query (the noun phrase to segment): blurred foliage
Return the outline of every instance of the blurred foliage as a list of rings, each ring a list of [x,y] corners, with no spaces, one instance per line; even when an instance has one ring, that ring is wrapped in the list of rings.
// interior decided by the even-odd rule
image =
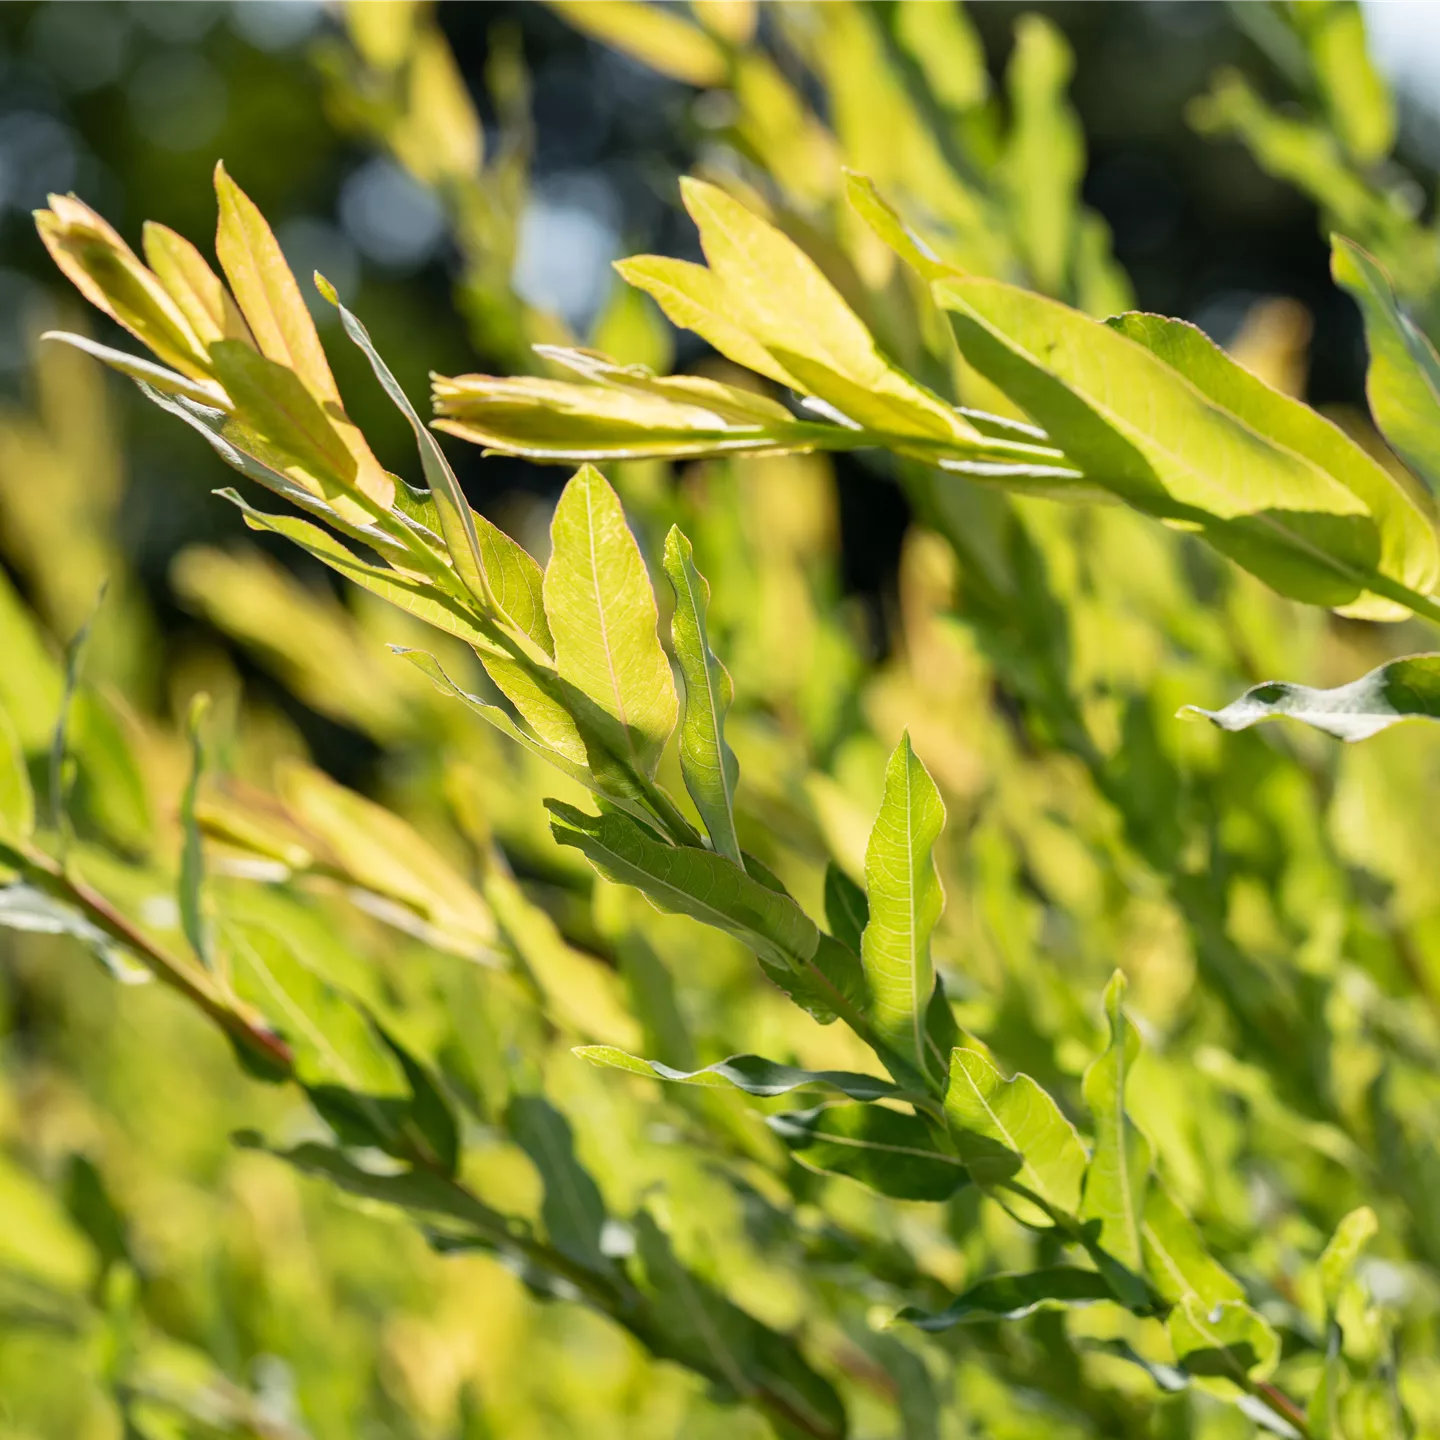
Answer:
[[[1179,330],[1091,324],[1131,304],[1131,285],[1083,177],[1093,147],[1069,98],[1119,6],[1040,15],[926,3],[714,4],[350,8],[336,22],[299,7],[14,7],[18,86],[47,55],[90,144],[42,226],[55,258],[104,315],[49,301],[51,323],[152,387],[138,410],[73,346],[42,345],[0,421],[0,1014],[0,1435],[9,1437],[1032,1436],[1440,1436],[1436,1176],[1440,939],[1423,817],[1440,796],[1426,728],[1390,722],[1434,710],[1417,615],[1433,614],[1431,480],[1436,241],[1353,5],[1239,5],[1213,82],[1191,117],[1315,199],[1372,356],[1324,431],[1303,405],[1310,316],[1294,302],[1261,301],[1225,339],[1265,389]],[[1401,538],[1337,604],[1400,623],[1327,615],[1286,567],[1147,518],[1075,411],[975,342],[986,293],[1155,381],[1157,401],[1126,433],[1161,448],[1182,369],[1213,401],[1185,440],[1207,456],[1243,400],[1256,477],[1295,463],[1367,477],[1365,512]],[[618,219],[547,151],[545,115],[567,99],[632,157]],[[476,362],[499,373],[438,382],[452,429],[548,459],[611,458],[568,482],[454,446],[459,477],[405,397]],[[893,484],[909,509],[891,591],[856,595],[853,572]],[[1377,735],[1353,749],[1292,726],[1230,734],[1174,717],[1197,702],[1240,727],[1261,707]],[[627,280],[577,298],[533,257],[605,254],[623,230]],[[208,171],[220,152],[220,264],[238,309],[208,265]],[[267,225],[328,185],[343,224]],[[204,490],[228,481],[193,431],[246,478],[234,525]],[[1221,704],[1270,673],[1335,685],[1367,672],[1360,695],[1270,684]],[[256,511],[256,480],[330,528]],[[671,194],[685,167],[709,270]],[[746,267],[773,262],[793,287],[745,292]],[[650,130],[627,134],[616,96],[633,90]],[[578,166],[607,172],[599,139],[579,134]],[[729,254],[703,226],[749,226]],[[968,330],[933,301],[970,295]]]

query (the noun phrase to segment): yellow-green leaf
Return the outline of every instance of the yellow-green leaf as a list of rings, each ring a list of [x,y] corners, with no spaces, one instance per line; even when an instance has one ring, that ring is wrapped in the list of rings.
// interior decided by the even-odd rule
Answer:
[[[616,493],[594,467],[584,466],[567,484],[552,519],[552,553],[544,577],[544,597],[560,677],[590,699],[614,724],[610,748],[642,774],[651,777],[676,720],[678,703],[670,665],[657,636],[658,611],[648,574]]]
[[[1152,1161],[1151,1146],[1126,1113],[1125,1094],[1131,1068],[1140,1050],[1139,1036],[1122,1010],[1126,984],[1123,974],[1117,970],[1105,990],[1105,1008],[1110,1031],[1109,1046],[1084,1074],[1083,1091],[1094,1124],[1095,1146],[1085,1178],[1080,1214],[1082,1221],[1099,1221],[1099,1247],[1129,1274],[1107,1273],[1107,1277],[1126,1301],[1143,1301],[1144,1289],[1138,1278],[1144,1269],[1143,1229]]]
[[[739,865],[744,866],[734,820],[734,792],[738,779],[738,764],[724,736],[725,717],[733,698],[733,685],[727,670],[710,649],[707,626],[710,587],[695,565],[689,539],[676,526],[667,534],[664,567],[675,593],[676,605],[672,620],[672,639],[685,685],[685,702],[679,740],[681,764],[686,786],[717,852]]]
[[[577,28],[665,75],[695,86],[708,87],[723,83],[727,69],[724,51],[702,30],[686,22],[670,7],[642,3],[638,0],[546,0],[549,7]]]
[[[989,1190],[1023,1223],[1042,1229],[1076,1214],[1087,1157],[1080,1137],[1049,1094],[1029,1076],[1022,1073],[1007,1081],[985,1055],[975,1050],[957,1047],[951,1054],[945,1110],[958,1151],[976,1183]],[[1020,1186],[1042,1204],[1037,1204],[1008,1188],[1008,1184]]]
[[[143,249],[149,265],[202,344],[207,346],[219,339],[237,340],[254,344],[249,327],[231,295],[195,245],[170,228],[148,220],[143,227]]]
[[[943,1058],[931,1054],[925,1035],[925,1014],[936,982],[929,941],[945,900],[932,852],[945,823],[945,808],[935,784],[914,751],[906,733],[890,758],[886,773],[883,800],[868,843],[865,867],[870,916],[862,937],[861,955],[869,991],[869,1012],[878,1034],[927,1076],[943,1069]]]

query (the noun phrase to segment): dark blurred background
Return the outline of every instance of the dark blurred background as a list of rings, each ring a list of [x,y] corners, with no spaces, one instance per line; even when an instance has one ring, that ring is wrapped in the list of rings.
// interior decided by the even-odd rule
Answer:
[[[501,369],[495,357],[475,352],[449,295],[457,261],[438,203],[389,160],[342,133],[327,115],[314,53],[337,23],[326,7],[303,0],[71,3],[0,5],[0,394],[24,396],[35,333],[77,305],[38,244],[28,213],[52,190],[78,192],[136,244],[143,218],[160,219],[208,247],[215,223],[209,173],[219,156],[272,220],[298,274],[320,266],[364,316],[407,389],[423,395],[426,372]],[[1039,8],[1063,28],[1077,54],[1073,95],[1089,137],[1086,199],[1108,219],[1142,307],[1193,318],[1223,341],[1257,297],[1294,296],[1314,315],[1310,399],[1317,403],[1360,400],[1363,359],[1357,315],[1332,286],[1313,205],[1260,171],[1240,145],[1203,139],[1186,124],[1185,107],[1221,65],[1237,65],[1277,100],[1286,94],[1282,67],[1245,12],[1220,3],[1078,3],[1023,6],[996,0],[971,9],[998,77],[1017,14]],[[583,38],[538,4],[446,4],[438,14],[475,92],[497,29],[517,34],[533,80],[534,178],[513,281],[526,301],[559,313],[582,335],[604,300],[614,257],[639,249],[697,255],[675,184],[705,140],[695,93]],[[126,447],[124,538],[166,628],[197,623],[177,611],[164,583],[170,559],[185,544],[237,534],[240,517],[208,494],[227,477],[198,441],[111,377]],[[1437,119],[1421,107],[1437,54],[1437,5],[1371,6],[1369,16],[1377,57],[1401,88],[1405,155],[1424,173],[1435,166]],[[888,586],[906,516],[897,492],[850,463],[841,474],[847,584],[873,603]],[[407,441],[393,410],[368,403],[370,379],[350,346],[331,346],[336,371],[387,464],[408,471]],[[469,453],[456,454],[473,501],[491,511],[516,487],[553,494],[563,476]]]

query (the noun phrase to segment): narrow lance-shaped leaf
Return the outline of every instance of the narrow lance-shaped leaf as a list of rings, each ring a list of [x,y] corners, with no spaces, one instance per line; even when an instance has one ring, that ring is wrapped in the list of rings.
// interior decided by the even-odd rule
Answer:
[[[1078,1208],[1087,1158],[1081,1139],[1051,1096],[1032,1077],[1020,1073],[1007,1081],[984,1054],[974,1050],[958,1048],[952,1051],[945,1109],[957,1149],[976,1183],[989,1190],[1022,1222],[1042,1229],[1073,1216]],[[1034,1201],[1009,1189],[1009,1181],[1027,1191]]]
[[[583,466],[565,487],[552,520],[552,553],[544,576],[544,597],[560,677],[590,699],[615,725],[611,748],[644,776],[653,776],[661,752],[675,724],[678,705],[670,664],[658,640],[656,603],[644,562],[615,492],[594,467]]]
[[[1094,1123],[1095,1146],[1085,1178],[1080,1214],[1082,1221],[1099,1223],[1098,1246],[1114,1264],[1106,1267],[1107,1277],[1128,1304],[1144,1304],[1145,1288],[1142,1281],[1144,1253],[1142,1229],[1152,1162],[1150,1144],[1130,1119],[1125,1108],[1125,1094],[1130,1071],[1140,1050],[1139,1036],[1122,1009],[1127,982],[1118,970],[1107,985],[1104,1001],[1111,1036],[1106,1051],[1087,1069],[1082,1089]]]
[[[1071,1308],[1114,1298],[1100,1272],[1065,1266],[1056,1266],[1027,1273],[996,1275],[969,1288],[942,1311],[932,1314],[910,1307],[901,1310],[897,1318],[933,1333],[959,1325],[1017,1320],[1041,1310]]]
[[[351,456],[355,487],[384,509],[394,502],[393,484],[354,424],[348,419],[315,326],[275,236],[258,208],[229,176],[222,163],[217,163],[214,180],[219,212],[215,250],[261,355],[291,371],[325,412],[338,441]],[[243,343],[221,340],[220,346]]]
[[[801,969],[817,950],[820,932],[789,896],[776,892],[717,855],[703,849],[665,844],[629,815],[612,812],[593,817],[557,800],[547,800],[554,835],[559,844],[578,847],[606,878],[638,888],[663,910],[687,915],[724,930],[779,964]]]
[[[1216,712],[1186,705],[1179,714],[1203,716],[1227,731],[1240,731],[1262,721],[1283,717],[1295,719],[1346,742],[1365,740],[1399,722],[1410,719],[1440,719],[1440,654],[1425,654],[1392,660],[1354,681],[1332,689],[1318,689],[1286,682],[1262,682]]]
[[[1244,1299],[1243,1287],[1208,1253],[1198,1227],[1173,1198],[1161,1180],[1154,1176],[1146,1198],[1142,1233],[1146,1277],[1163,1299],[1174,1305],[1188,1295],[1194,1295],[1205,1304],[1213,1305],[1223,1301]]]
[[[196,815],[197,797],[206,762],[203,734],[203,724],[210,707],[210,697],[204,693],[195,695],[189,709],[186,726],[190,749],[190,770],[181,803],[182,844],[178,899],[182,928],[194,954],[207,969],[215,969],[207,922],[203,909],[204,861],[200,827]]]
[[[927,1076],[941,1069],[926,1040],[925,1017],[935,980],[929,940],[943,908],[943,893],[932,853],[945,821],[945,809],[935,784],[915,753],[906,733],[888,763],[882,805],[870,837],[865,863],[870,917],[863,934],[861,956],[869,988],[871,1018],[879,1035]]]
[[[1440,577],[1440,542],[1437,538],[1433,504],[1417,483],[1403,483],[1337,426],[1300,401],[1274,389],[1229,356],[1193,324],[1154,315],[1129,313],[1108,319],[1107,326],[1151,350],[1214,402],[1269,440],[1301,455],[1350,490],[1365,506],[1378,525],[1380,542],[1379,567],[1421,594],[1429,594]],[[1363,618],[1391,620],[1405,618],[1406,608],[1374,595],[1342,608],[1344,613]]]
[[[562,1253],[591,1270],[609,1275],[615,1268],[601,1246],[607,1211],[595,1182],[575,1157],[573,1135],[566,1117],[540,1095],[518,1095],[511,1101],[506,1114],[507,1128],[538,1170],[545,1187],[541,1215],[549,1241]]]
[[[824,903],[827,925],[831,934],[838,942],[857,955],[861,952],[863,933],[869,919],[869,905],[864,891],[833,861],[827,865],[824,884]]]
[[[1388,275],[1374,257],[1352,241],[1336,234],[1332,239],[1332,273],[1335,281],[1357,301],[1362,313],[1370,359],[1366,377],[1366,394],[1377,426],[1406,464],[1428,483],[1432,491],[1440,492],[1440,358],[1429,340],[1402,311]]]
[[[997,281],[965,278],[941,280],[933,288],[938,303],[951,312],[952,327],[964,356],[1058,441],[1087,478],[1147,514],[1199,527],[1207,540],[1283,594],[1317,605],[1348,606],[1372,593],[1421,610],[1430,604],[1384,566],[1381,527],[1362,498],[1305,456],[1266,437],[1203,393],[1144,346],[1061,304]]]
[[[733,698],[733,685],[727,670],[710,649],[707,625],[709,585],[694,565],[692,545],[676,525],[666,538],[664,566],[675,593],[676,606],[672,621],[672,638],[685,685],[685,702],[679,738],[681,764],[686,786],[717,852],[744,867],[734,817],[734,792],[738,779],[738,764],[724,736],[725,717]]]
[[[30,837],[35,825],[34,797],[23,748],[7,710],[0,706],[0,840],[24,841]]]
[[[573,1053],[598,1067],[615,1069],[672,1082],[712,1088],[732,1087],[752,1096],[767,1098],[799,1091],[833,1092],[860,1102],[900,1096],[904,1093],[892,1082],[873,1076],[841,1071],[807,1071],[752,1055],[736,1055],[697,1071],[685,1072],[656,1061],[643,1059],[608,1046],[577,1047]]]
[[[367,357],[381,386],[410,424],[417,444],[425,477],[439,517],[441,530],[457,574],[471,594],[483,605],[492,608],[547,655],[553,652],[541,594],[542,572],[532,557],[511,539],[470,509],[458,480],[433,433],[425,425],[376,348],[364,324],[340,302],[333,286],[318,273],[315,278],[320,294],[338,309],[346,333]]]
[[[825,1104],[810,1110],[767,1116],[767,1124],[800,1163],[810,1169],[853,1179],[882,1195],[904,1200],[938,1202],[948,1199],[968,1178],[961,1160],[938,1143],[930,1126],[919,1116],[877,1105],[855,1104]]]

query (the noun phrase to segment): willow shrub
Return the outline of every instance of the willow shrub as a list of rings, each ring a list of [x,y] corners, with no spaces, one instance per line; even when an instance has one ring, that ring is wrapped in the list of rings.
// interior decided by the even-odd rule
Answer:
[[[202,1284],[116,1200],[84,1147],[68,1162],[64,1234],[32,1280],[66,1323],[104,1338],[95,1377],[134,1434],[494,1434],[726,1432],[763,1420],[778,1435],[1440,1435],[1435,1178],[1440,951],[1421,823],[1436,782],[1414,749],[1356,765],[1302,731],[1226,736],[1277,714],[1351,741],[1440,710],[1440,659],[1396,656],[1384,628],[1440,621],[1440,544],[1429,486],[1440,467],[1440,363],[1418,322],[1429,283],[1408,221],[1367,178],[1394,138],[1342,5],[1290,17],[1324,104],[1303,123],[1220,81],[1229,123],[1266,155],[1267,124],[1313,127],[1362,232],[1333,238],[1334,275],[1364,312],[1372,420],[1336,424],[1181,321],[1123,310],[1124,281],[1076,194],[1084,147],[1063,97],[1069,54],[1047,23],[1020,21],[1002,121],[961,12],[931,5],[790,7],[776,24],[830,95],[831,131],[754,41],[748,8],[696,5],[694,18],[631,4],[554,8],[679,79],[729,90],[749,176],[680,182],[707,263],[635,256],[619,274],[729,363],[669,377],[552,334],[532,375],[435,377],[431,425],[322,275],[314,281],[380,386],[347,412],[300,289],[259,209],[217,167],[219,273],[187,238],[147,224],[141,255],[79,198],[54,197],[38,228],[63,274],[150,354],[56,334],[122,372],[249,484],[216,493],[364,593],[352,615],[253,557],[191,551],[176,586],[316,707],[408,757],[384,808],[197,699],[184,736],[149,734],[111,692],[86,684],[83,632],[59,665],[9,600],[0,921],[86,944],[119,979],[169,985],[225,1034],[240,1070],[286,1097],[214,1105],[209,1143],[230,1126],[263,1187],[284,1167],[415,1228],[442,1261],[405,1281],[321,1247],[296,1305],[365,1332],[399,1381],[274,1317],[226,1345]],[[855,450],[904,487],[920,522],[904,551],[896,653],[876,665],[837,600],[826,454]],[[441,77],[356,120],[457,207],[485,158],[435,31],[417,27],[389,72]],[[535,1373],[533,1395],[465,1355],[485,1347],[502,1268],[469,1269],[459,1295],[434,1276],[489,1255],[541,1305],[590,1311],[628,1335],[633,1394],[575,1359],[575,1338],[521,1321],[511,1366]],[[552,510],[546,562],[468,505],[435,431],[496,451],[578,466]],[[417,442],[410,480],[383,470],[363,434],[383,398],[400,409]],[[535,336],[537,321],[474,265],[480,329]],[[372,1285],[416,1318],[377,1339],[334,1298]],[[1273,666],[1334,669],[1368,653],[1381,664],[1336,689],[1251,680]],[[383,51],[361,6],[331,82]],[[276,1391],[233,1369],[268,1353],[293,1377]],[[169,805],[154,800],[136,747],[164,751]],[[141,1134],[120,1175],[139,1198],[152,1137]],[[653,461],[696,462],[671,489]],[[1219,732],[1174,718],[1203,705]]]

